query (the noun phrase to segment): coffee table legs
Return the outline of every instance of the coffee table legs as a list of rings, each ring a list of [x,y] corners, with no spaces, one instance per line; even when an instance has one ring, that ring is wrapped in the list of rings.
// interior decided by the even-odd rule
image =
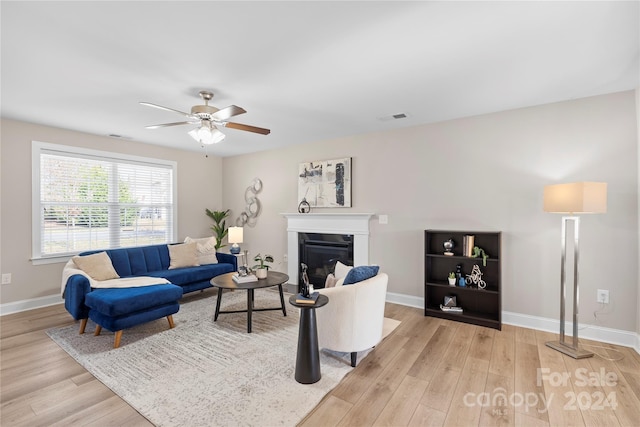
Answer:
[[[217,300],[214,318],[214,321],[217,321],[218,315],[219,317],[221,301],[223,289],[222,288],[218,288],[217,291]]]
[[[281,307],[265,308],[261,308],[255,309],[255,289],[247,289],[247,309],[243,310],[221,311],[220,309],[223,290],[222,288],[218,288],[218,292],[215,312],[214,317],[214,321],[217,321],[219,314],[224,313],[236,313],[247,312],[247,332],[252,333],[252,317],[253,311],[261,311],[282,310],[284,316],[286,316],[286,309],[284,303],[284,299],[282,285],[278,285],[281,303]]]
[[[254,300],[254,290],[252,289],[248,289],[247,298],[247,317],[248,315],[247,322],[247,332],[251,334],[252,328],[252,315]]]
[[[282,285],[278,285],[280,298],[283,314],[285,316],[287,316],[284,300],[283,291]]]
[[[300,313],[300,320],[297,353],[295,373],[295,378],[299,383],[308,384],[314,383],[320,380],[321,376],[320,367],[316,317],[315,308],[301,308]]]

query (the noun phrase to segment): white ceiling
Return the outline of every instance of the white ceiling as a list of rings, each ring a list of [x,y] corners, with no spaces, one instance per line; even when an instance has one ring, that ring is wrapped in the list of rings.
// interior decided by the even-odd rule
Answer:
[[[188,112],[192,105],[202,104],[197,91],[207,88],[216,94],[211,104],[220,108],[234,103],[248,111],[232,120],[273,130],[266,136],[226,128],[227,139],[209,149],[209,153],[228,156],[327,139],[403,127],[638,88],[640,84],[640,15],[638,2],[482,2],[201,2],[19,2],[1,1],[1,112],[3,117],[103,135],[116,134],[138,141],[190,150],[203,150],[186,133],[192,126],[147,130],[143,126],[183,120],[180,115],[139,105],[141,100]],[[386,120],[398,112],[409,116],[399,120]]]

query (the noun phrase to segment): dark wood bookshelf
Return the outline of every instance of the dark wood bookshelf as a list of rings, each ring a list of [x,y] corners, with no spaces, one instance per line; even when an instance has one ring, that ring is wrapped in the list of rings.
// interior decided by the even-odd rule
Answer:
[[[425,315],[459,321],[501,330],[501,232],[434,230],[425,230],[425,281],[424,285],[425,309]],[[456,286],[450,286],[447,279],[450,272],[455,272],[458,264],[462,266],[462,277],[466,277],[471,274],[474,265],[478,265],[482,274],[482,280],[486,282],[486,287],[481,289],[471,283],[464,287]],[[463,255],[463,241],[465,235],[474,235],[474,245],[483,249],[489,256],[484,266],[482,257],[471,257]],[[462,313],[441,311],[440,307],[446,296],[456,296],[457,306],[463,309]],[[450,239],[454,241],[453,255],[445,255],[444,242]]]

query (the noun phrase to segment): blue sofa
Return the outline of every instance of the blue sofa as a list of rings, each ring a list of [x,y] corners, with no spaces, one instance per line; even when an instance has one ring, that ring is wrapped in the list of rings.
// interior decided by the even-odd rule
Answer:
[[[177,301],[185,293],[201,290],[211,287],[210,280],[216,276],[237,270],[237,259],[233,254],[215,253],[219,263],[183,268],[169,269],[170,261],[168,245],[159,245],[114,249],[105,251],[111,260],[113,267],[121,278],[140,276],[156,277],[167,279],[172,284],[161,284],[136,288],[92,289],[89,280],[81,274],[71,275],[67,280],[64,291],[65,307],[75,320],[83,320],[80,333],[84,332],[85,320],[90,317],[100,326],[115,332],[151,320],[167,316],[172,327],[171,314],[177,312],[179,307]],[[88,251],[79,255],[89,255],[103,251]]]

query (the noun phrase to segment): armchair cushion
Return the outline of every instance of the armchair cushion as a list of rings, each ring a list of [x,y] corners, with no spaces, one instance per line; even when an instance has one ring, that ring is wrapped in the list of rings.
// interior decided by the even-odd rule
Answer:
[[[379,266],[358,266],[351,269],[345,277],[343,285],[348,285],[358,283],[373,277],[377,275],[379,271]]]
[[[337,280],[345,278],[349,272],[349,271],[354,267],[345,265],[339,261],[337,261],[334,270],[334,275]]]

